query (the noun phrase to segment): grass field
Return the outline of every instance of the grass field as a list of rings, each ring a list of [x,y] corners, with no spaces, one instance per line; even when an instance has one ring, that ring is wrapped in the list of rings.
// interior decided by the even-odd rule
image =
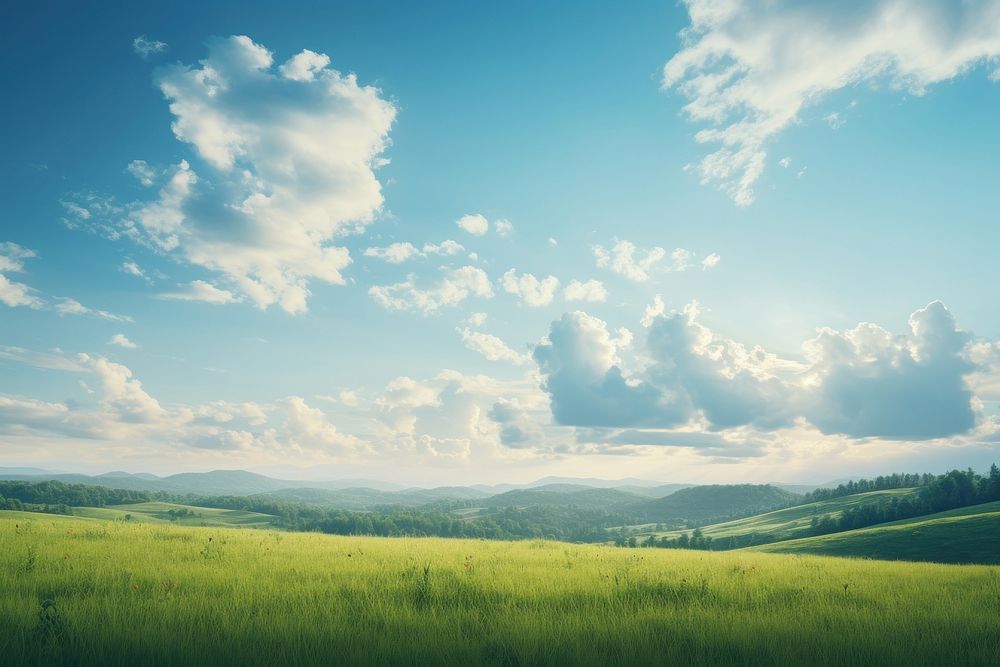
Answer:
[[[257,530],[193,527],[7,512],[0,514],[0,661],[7,663],[246,665],[365,664],[811,664],[1000,664],[1000,568],[870,561],[760,553],[622,549],[547,542],[493,542],[464,540],[342,537]]]
[[[845,532],[781,542],[753,548],[760,551],[777,553],[818,554],[837,556],[861,556],[889,560],[926,560],[955,563],[987,563],[1000,564],[1000,502],[994,502]]]
[[[239,510],[230,510],[200,507],[161,502],[147,502],[101,508],[81,507],[72,509],[75,516],[108,520],[126,520],[144,523],[173,523],[179,525],[217,527],[270,527],[275,517],[264,514]],[[178,516],[176,512],[187,510],[189,515]],[[171,510],[175,513],[172,517]]]
[[[889,502],[894,498],[901,499],[916,493],[916,489],[904,488],[863,493],[781,509],[753,516],[705,526],[700,529],[706,537],[718,538],[747,536],[756,534],[764,538],[776,540],[785,540],[808,535],[810,530],[810,522],[814,515],[818,519],[828,515],[838,519],[845,510],[868,505],[878,505]],[[653,536],[674,538],[691,531],[683,530],[669,530],[657,531],[651,523],[640,526],[639,538]]]

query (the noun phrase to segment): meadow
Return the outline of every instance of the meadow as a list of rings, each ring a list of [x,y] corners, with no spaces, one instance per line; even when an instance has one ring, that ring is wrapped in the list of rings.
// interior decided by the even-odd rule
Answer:
[[[341,664],[792,664],[1000,664],[1000,568],[865,560],[738,551],[722,552],[621,548],[542,541],[504,542],[448,539],[351,537],[34,514],[0,511],[0,660],[7,664],[280,665]]]

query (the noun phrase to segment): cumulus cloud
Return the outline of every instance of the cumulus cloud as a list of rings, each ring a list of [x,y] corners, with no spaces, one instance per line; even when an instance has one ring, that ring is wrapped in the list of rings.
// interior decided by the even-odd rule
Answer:
[[[36,257],[35,252],[11,242],[0,243],[0,302],[10,307],[28,307],[34,309],[42,309],[45,305],[45,301],[38,295],[37,291],[25,284],[11,280],[4,274],[9,273],[18,273],[24,271],[24,260]]]
[[[681,33],[683,47],[663,68],[663,86],[676,88],[688,100],[685,111],[691,120],[709,125],[694,136],[697,142],[721,145],[718,149],[704,157],[697,168],[704,183],[716,184],[739,205],[748,205],[754,200],[754,186],[765,169],[767,143],[802,117],[802,112],[834,91],[868,82],[887,82],[891,88],[920,96],[932,85],[953,78],[986,61],[996,76],[1000,44],[1000,2],[989,0],[962,2],[884,0],[856,3],[800,2],[792,0],[685,0],[692,24]]]
[[[380,259],[389,263],[398,264],[403,263],[411,259],[427,257],[429,255],[450,256],[458,254],[465,249],[462,245],[451,239],[446,239],[439,244],[425,243],[421,250],[409,242],[398,242],[382,247],[369,247],[364,252],[364,256]]]
[[[467,214],[456,220],[456,225],[464,231],[474,236],[483,236],[488,232],[489,224],[486,218],[480,214]]]
[[[841,433],[854,437],[874,436],[889,439],[924,439],[948,436],[969,431],[976,423],[973,396],[965,378],[977,368],[965,352],[972,339],[969,334],[958,329],[950,311],[938,301],[911,314],[908,333],[897,336],[876,325],[865,323],[843,333],[825,328],[805,346],[812,364],[814,390],[805,416],[824,433]]]
[[[56,312],[60,315],[88,315],[111,321],[122,322],[134,322],[133,318],[126,315],[119,315],[105,310],[90,308],[71,298],[61,298],[55,306]]]
[[[191,301],[198,301],[213,304],[226,304],[239,302],[241,299],[228,290],[221,289],[205,281],[195,280],[183,286],[177,291],[159,294],[160,298],[172,300]]]
[[[564,288],[564,299],[568,302],[580,301],[587,302],[602,302],[606,301],[608,294],[606,289],[601,281],[591,279],[585,282],[573,280]]]
[[[257,460],[269,457],[280,460],[292,455],[329,460],[340,460],[370,453],[369,445],[356,436],[341,432],[324,412],[310,405],[301,397],[293,396],[268,404],[219,401],[198,405],[163,405],[149,393],[128,367],[97,356],[82,354],[71,355],[59,352],[34,353],[16,348],[0,348],[0,356],[33,365],[85,375],[94,384],[92,404],[81,404],[75,401],[51,402],[0,394],[0,434],[59,436],[124,443],[155,442],[155,456],[163,457],[164,449],[242,451]]]
[[[429,314],[447,306],[455,306],[472,296],[484,298],[492,298],[494,294],[488,275],[481,269],[471,266],[465,266],[445,272],[444,276],[437,284],[424,288],[417,286],[415,276],[411,275],[403,282],[381,286],[372,286],[369,290],[369,294],[374,301],[387,309],[400,311],[414,310]]]
[[[412,244],[408,242],[397,242],[384,247],[369,247],[364,252],[364,256],[378,258],[390,263],[397,264],[402,263],[410,259],[421,255],[420,251]]]
[[[342,272],[351,262],[347,249],[334,244],[337,237],[359,232],[380,213],[383,197],[375,171],[382,163],[397,109],[374,87],[360,85],[355,76],[332,69],[326,56],[305,50],[276,68],[272,53],[246,36],[210,40],[207,56],[196,65],[178,64],[159,69],[155,81],[169,102],[175,138],[190,146],[201,162],[197,169],[186,159],[167,170],[156,199],[130,205],[116,232],[218,274],[228,287],[262,309],[275,304],[291,314],[307,311],[310,281],[344,284]]]
[[[147,38],[144,34],[133,39],[133,50],[141,57],[145,59],[154,54],[165,52],[168,48],[168,44],[164,42]]]
[[[109,339],[108,344],[128,349],[137,349],[138,345],[131,341],[123,333],[119,333],[114,335]]]
[[[689,268],[692,255],[688,250],[677,248],[669,254],[664,248],[657,246],[646,249],[639,248],[632,242],[625,240],[619,240],[610,249],[598,244],[592,247],[598,268],[607,268],[634,282],[645,282],[650,279],[654,270],[660,268],[666,271],[684,271]]]
[[[523,303],[531,307],[540,307],[551,304],[560,281],[554,276],[549,276],[541,280],[532,274],[526,273],[518,276],[516,270],[512,268],[505,273],[500,281],[505,292],[518,296]]]
[[[981,368],[970,359],[972,338],[957,328],[951,313],[937,301],[911,315],[908,334],[894,335],[875,325],[865,324],[841,333],[826,328],[804,346],[808,363],[785,360],[759,347],[750,348],[716,334],[699,322],[700,309],[693,303],[679,312],[666,312],[660,299],[646,314],[645,365],[631,373],[624,371],[618,354],[619,346],[603,321],[581,312],[569,313],[552,324],[548,337],[533,352],[557,423],[576,426],[653,429],[687,428],[698,423],[713,431],[747,427],[759,431],[771,431],[804,423],[826,434],[893,440],[926,440],[967,433],[976,426],[978,416],[968,377]]]
[[[701,264],[702,270],[709,270],[717,266],[721,259],[719,255],[715,253],[711,253],[702,260]]]
[[[509,238],[513,233],[513,225],[509,220],[503,219],[497,219],[494,224],[497,235],[503,238]]]
[[[143,160],[134,160],[127,165],[126,169],[142,186],[149,187],[153,185],[158,174],[150,165]]]
[[[459,330],[463,342],[467,348],[480,354],[490,361],[507,361],[520,366],[528,361],[528,356],[517,352],[511,348],[499,338],[491,334],[472,330],[467,327]]]

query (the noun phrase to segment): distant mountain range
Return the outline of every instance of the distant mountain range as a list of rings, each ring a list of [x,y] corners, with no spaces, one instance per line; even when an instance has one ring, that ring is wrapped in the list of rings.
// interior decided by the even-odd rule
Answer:
[[[152,474],[115,471],[93,476],[20,467],[0,469],[0,479],[37,482],[48,480],[181,496],[268,496],[282,501],[349,510],[366,511],[385,506],[425,507],[430,506],[471,506],[493,509],[509,507],[571,507],[581,510],[622,511],[653,519],[734,516],[782,506],[815,487],[799,485],[728,485],[700,486],[635,479],[608,480],[593,478],[548,477],[525,484],[446,486],[431,488],[405,487],[375,480],[353,479],[326,481],[308,481],[279,479],[243,470],[219,470],[201,473],[183,473],[161,477]]]

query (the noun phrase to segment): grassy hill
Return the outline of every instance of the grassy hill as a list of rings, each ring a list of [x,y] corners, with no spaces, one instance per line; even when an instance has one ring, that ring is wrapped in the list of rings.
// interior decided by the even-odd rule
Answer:
[[[107,520],[134,521],[140,523],[149,523],[174,524],[192,526],[240,527],[257,528],[271,527],[275,517],[264,514],[239,510],[231,510],[199,507],[160,502],[142,503],[101,508],[80,507],[72,509],[74,516]]]
[[[776,553],[819,554],[893,560],[927,561],[947,563],[985,563],[1000,564],[1000,501],[940,513],[833,534],[798,539],[757,547],[761,551]]]
[[[545,542],[364,538],[119,522],[0,511],[0,657],[7,664],[210,664],[221,665],[318,664],[998,664],[1000,652],[996,639],[1000,578],[991,567],[882,562],[747,552],[710,553],[675,550],[635,550]]]
[[[576,507],[586,509],[611,509],[634,504],[646,500],[643,496],[613,488],[592,488],[580,485],[560,484],[551,484],[535,488],[513,490],[484,499],[481,504],[485,507],[532,507],[547,506]]]
[[[642,503],[634,509],[650,522],[667,522],[679,519],[696,522],[719,520],[731,517],[743,516],[764,512],[793,503],[802,497],[771,485],[740,484],[736,485],[707,485],[681,489],[663,498]]]
[[[837,518],[846,510],[873,504],[878,505],[889,502],[894,498],[902,498],[914,495],[916,489],[894,489],[845,496],[829,500],[794,506],[739,519],[707,525],[701,528],[703,534],[714,539],[730,537],[745,538],[755,535],[758,542],[786,540],[809,535],[812,517],[820,518],[826,516]],[[639,536],[676,537],[687,531],[656,531],[649,525],[640,527]]]

